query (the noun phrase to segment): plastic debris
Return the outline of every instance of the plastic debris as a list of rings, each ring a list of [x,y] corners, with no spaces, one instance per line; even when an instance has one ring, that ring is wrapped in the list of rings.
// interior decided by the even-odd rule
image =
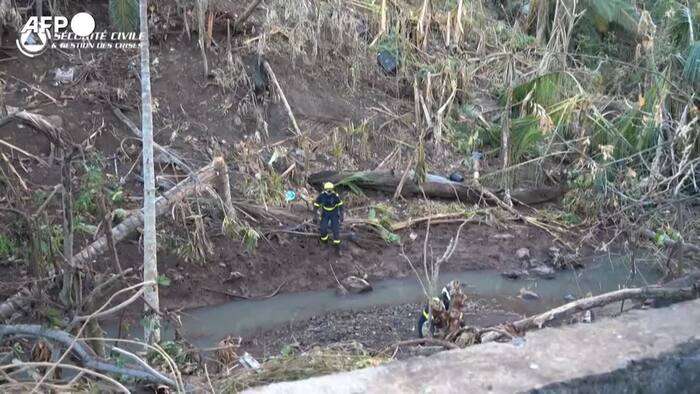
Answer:
[[[54,70],[55,77],[54,75],[54,81],[59,84],[64,83],[70,83],[74,81],[75,67],[70,67],[66,69],[58,68]]]
[[[377,58],[378,63],[382,68],[385,73],[389,75],[395,75],[397,71],[398,66],[396,58],[392,54],[385,50],[378,53]]]
[[[460,183],[464,181],[464,176],[458,171],[454,171],[449,175],[449,179],[454,182],[460,182]]]
[[[255,370],[260,370],[261,366],[259,362],[252,356],[247,352],[246,352],[239,358],[239,362],[245,367]]]
[[[524,347],[526,341],[523,337],[517,336],[516,336],[512,338],[511,342],[516,348],[520,348]]]
[[[285,193],[285,200],[286,202],[290,202],[296,199],[296,192],[291,190],[287,190]]]

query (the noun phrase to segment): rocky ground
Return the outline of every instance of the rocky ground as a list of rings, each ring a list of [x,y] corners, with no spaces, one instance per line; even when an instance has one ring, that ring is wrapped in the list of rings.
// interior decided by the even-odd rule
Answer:
[[[403,304],[372,307],[365,310],[336,312],[317,316],[305,321],[295,322],[270,330],[242,337],[241,349],[259,357],[278,355],[282,351],[301,351],[317,346],[324,346],[338,343],[354,341],[362,344],[365,348],[376,351],[382,350],[400,341],[417,338],[417,323],[422,306],[418,304]],[[464,319],[466,324],[479,327],[484,327],[515,320],[519,318],[518,314],[501,310],[497,304],[482,302],[470,304],[465,312]],[[400,349],[396,356],[413,355],[416,349]]]

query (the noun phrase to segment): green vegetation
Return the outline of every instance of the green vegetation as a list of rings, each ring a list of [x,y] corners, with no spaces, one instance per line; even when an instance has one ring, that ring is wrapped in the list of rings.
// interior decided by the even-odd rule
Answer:
[[[4,234],[0,233],[0,258],[4,261],[14,255],[16,251],[16,245],[14,241]]]
[[[139,29],[139,17],[138,0],[109,0],[109,16],[112,23],[119,31],[128,32],[137,32]]]

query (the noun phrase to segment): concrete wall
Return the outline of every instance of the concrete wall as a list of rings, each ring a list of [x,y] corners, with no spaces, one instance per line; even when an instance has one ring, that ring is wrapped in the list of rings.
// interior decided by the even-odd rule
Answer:
[[[503,393],[526,392],[553,393],[700,393],[700,299],[659,309],[632,311],[616,318],[604,319],[593,323],[543,329],[529,333],[523,345],[491,343],[437,354],[431,357],[406,360],[377,367],[319,377],[296,382],[279,383],[250,390],[251,393],[462,393]]]

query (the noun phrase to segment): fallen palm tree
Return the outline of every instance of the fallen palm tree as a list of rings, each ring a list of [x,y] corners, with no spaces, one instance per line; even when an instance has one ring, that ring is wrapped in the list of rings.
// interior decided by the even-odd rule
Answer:
[[[159,216],[169,211],[170,207],[175,203],[184,199],[188,196],[202,190],[217,180],[228,185],[228,180],[219,180],[223,173],[227,175],[226,162],[221,158],[217,158],[208,165],[202,168],[189,177],[179,183],[174,187],[166,192],[156,200],[156,215]],[[74,256],[73,260],[73,264],[79,267],[85,265],[95,258],[108,250],[108,240],[106,236],[102,236]],[[113,228],[112,235],[114,242],[118,242],[124,239],[132,232],[143,225],[144,217],[142,211],[138,210],[124,220],[118,225]],[[225,202],[226,206],[231,202]]]
[[[230,188],[226,164],[223,158],[217,157],[209,164],[191,175],[166,192],[156,200],[156,215],[159,216],[169,211],[173,204],[212,186],[219,190],[227,213],[233,211],[230,196]],[[72,268],[81,269],[89,267],[96,258],[109,250],[110,241],[107,236],[103,235],[87,246],[70,260]],[[137,210],[112,229],[111,234],[114,243],[121,241],[138,228],[143,225],[144,218],[142,210]],[[7,319],[20,309],[26,305],[26,295],[22,291],[0,305],[0,321]]]
[[[504,196],[504,190],[489,190],[480,185],[466,182],[454,182],[442,176],[431,174],[427,174],[425,182],[419,183],[414,180],[412,176],[404,177],[390,170],[345,172],[326,171],[310,175],[307,181],[313,186],[320,187],[322,183],[327,181],[356,190],[371,190],[408,197],[421,197],[456,200],[465,203],[477,203],[483,201],[490,201],[488,193],[495,195],[501,200]],[[546,202],[562,196],[566,189],[561,186],[511,190],[511,198],[514,202],[528,205]]]

